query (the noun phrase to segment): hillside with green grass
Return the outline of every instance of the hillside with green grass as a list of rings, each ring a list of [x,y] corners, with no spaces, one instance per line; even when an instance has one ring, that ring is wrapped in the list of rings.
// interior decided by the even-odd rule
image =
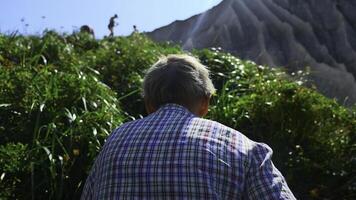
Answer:
[[[136,33],[127,37],[118,37],[96,40],[86,34],[78,34],[64,35],[49,31],[39,36],[0,35],[0,199],[78,199],[88,173],[95,158],[111,131],[122,123],[146,116],[141,95],[141,87],[144,73],[161,55],[184,53],[180,47],[167,43],[155,43],[143,35]],[[292,190],[299,199],[354,199],[356,192],[355,174],[356,150],[355,142],[356,124],[356,108],[346,108],[320,94],[313,89],[304,87],[306,75],[303,71],[291,77],[280,70],[257,65],[250,61],[241,60],[218,49],[193,50],[191,53],[210,69],[217,93],[212,99],[208,118],[218,121],[240,131],[250,138],[270,145],[274,151],[273,158],[274,163],[282,172]]]

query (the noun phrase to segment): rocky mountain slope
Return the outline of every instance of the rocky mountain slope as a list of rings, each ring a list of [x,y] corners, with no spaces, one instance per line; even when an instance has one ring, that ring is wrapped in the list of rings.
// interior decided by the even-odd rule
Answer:
[[[172,41],[182,44],[185,49],[215,47],[221,47],[225,50],[244,59],[249,59],[261,64],[272,66],[284,66],[291,72],[310,67],[312,81],[322,93],[330,97],[337,97],[342,104],[353,105],[356,101],[356,1],[350,0],[223,0],[220,4],[205,12],[183,21],[178,21],[149,33],[150,37],[158,41]]]

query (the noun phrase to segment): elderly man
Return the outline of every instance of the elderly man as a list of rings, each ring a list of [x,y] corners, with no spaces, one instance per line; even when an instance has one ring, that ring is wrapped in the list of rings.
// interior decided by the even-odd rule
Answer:
[[[93,167],[83,190],[82,199],[295,199],[283,177],[271,161],[272,151],[267,145],[252,141],[239,132],[214,121],[201,118],[208,112],[209,100],[215,89],[209,77],[209,71],[193,57],[185,55],[171,55],[160,60],[149,69],[145,77],[143,86],[145,103],[149,115],[142,119],[126,123],[116,129],[107,140]]]

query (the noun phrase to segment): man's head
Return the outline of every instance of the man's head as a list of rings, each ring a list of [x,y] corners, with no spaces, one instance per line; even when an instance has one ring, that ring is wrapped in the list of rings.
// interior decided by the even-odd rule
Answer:
[[[169,56],[162,58],[149,69],[144,79],[143,87],[144,91],[143,95],[144,95],[147,111],[150,113],[155,111],[161,106],[168,103],[173,103],[181,105],[187,108],[192,112],[199,116],[203,116],[207,113],[210,97],[216,91],[209,76],[209,72],[204,65],[203,65],[194,57],[186,55],[169,55]]]

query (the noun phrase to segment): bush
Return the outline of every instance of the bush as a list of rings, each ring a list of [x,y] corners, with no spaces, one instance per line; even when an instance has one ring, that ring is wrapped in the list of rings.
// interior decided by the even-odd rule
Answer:
[[[124,121],[130,120],[145,115],[140,90],[144,72],[161,55],[183,52],[180,47],[164,43],[155,43],[140,33],[125,37],[105,38],[97,41],[88,34],[61,35],[49,30],[42,37],[32,36],[0,36],[0,89],[0,199],[27,198],[33,197],[38,198],[74,199],[79,198],[84,181],[94,159],[110,131]],[[285,176],[291,188],[299,199],[351,199],[356,190],[355,181],[355,154],[356,108],[343,108],[333,100],[327,99],[312,89],[304,88],[305,75],[289,76],[282,71],[261,66],[249,61],[244,61],[216,49],[192,51],[211,71],[213,81],[218,90],[218,94],[214,96],[208,117],[239,130],[252,139],[269,144],[274,151],[273,161]]]
[[[269,144],[274,151],[273,161],[285,176],[291,188],[300,199],[349,199],[355,192],[355,153],[356,109],[350,110],[339,105],[333,100],[328,99],[315,91],[301,86],[303,75],[293,81],[284,73],[280,70],[266,68],[247,61],[241,61],[228,54],[206,51],[197,52],[205,63],[214,71],[214,78],[217,82],[219,92],[215,98],[209,113],[209,117],[240,131],[252,139]],[[215,66],[219,65],[221,71]]]
[[[27,155],[28,150],[28,146],[21,143],[13,144],[15,143],[8,143],[4,145],[0,145],[0,173],[1,171],[0,178],[0,195],[1,199],[5,198],[14,197],[15,192],[16,188],[21,182],[20,177],[24,177],[29,170]]]
[[[0,174],[1,178],[0,185],[0,198],[28,198],[33,197],[37,199],[50,198],[78,198],[87,173],[95,157],[99,151],[105,139],[113,129],[123,121],[124,117],[120,111],[115,93],[102,83],[98,79],[94,74],[83,73],[79,67],[69,67],[65,69],[50,65],[39,65],[33,66],[0,66],[0,95]]]
[[[129,115],[135,118],[142,116],[145,112],[144,105],[141,94],[141,88],[144,74],[146,69],[156,62],[159,57],[163,55],[180,53],[183,51],[177,46],[172,46],[165,44],[159,44],[152,41],[140,34],[136,33],[126,37],[107,38],[98,42],[99,48],[88,51],[82,55],[86,65],[91,66],[100,72],[100,77],[103,82],[110,86],[113,90],[117,92],[121,101],[121,105],[125,111],[129,113]]]

